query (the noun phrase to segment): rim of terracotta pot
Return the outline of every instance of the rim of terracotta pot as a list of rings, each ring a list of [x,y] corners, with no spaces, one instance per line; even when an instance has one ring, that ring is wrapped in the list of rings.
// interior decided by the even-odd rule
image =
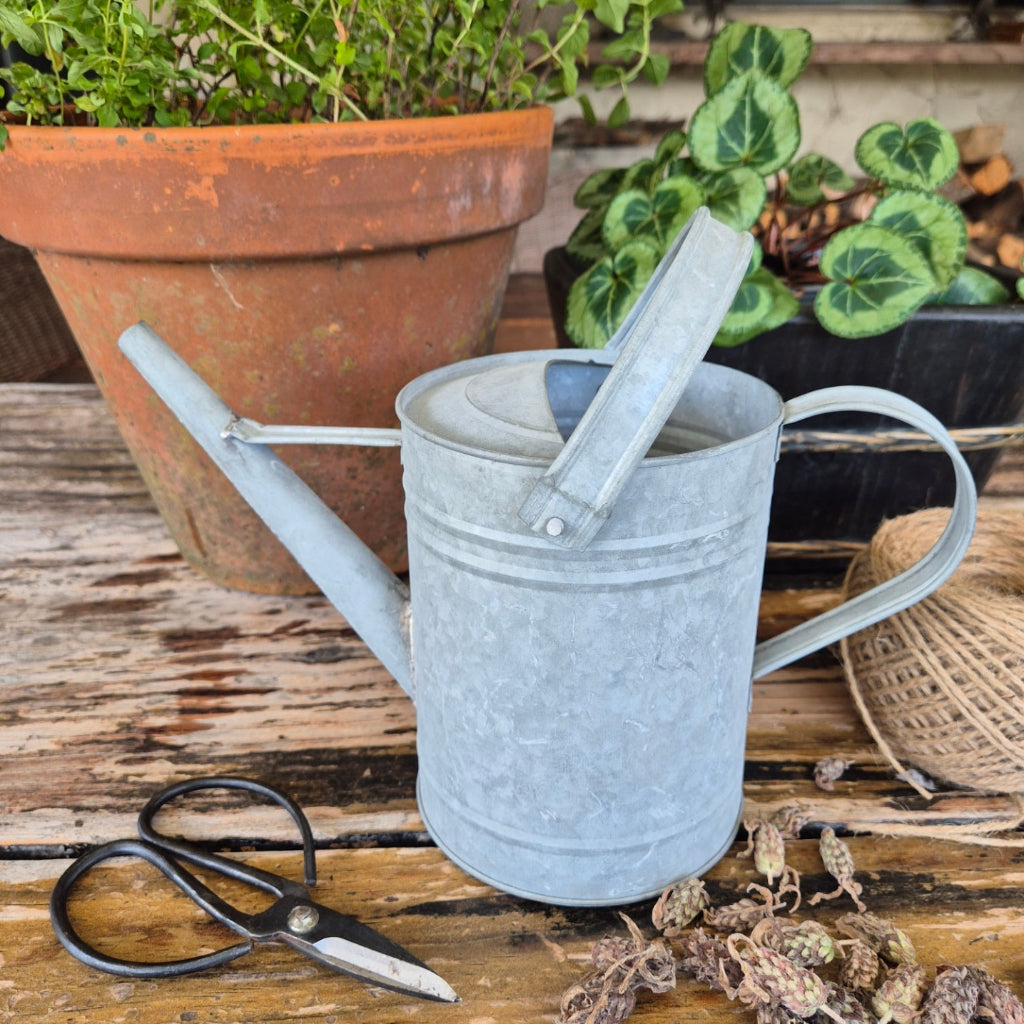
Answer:
[[[126,129],[118,128],[13,126],[0,160],[0,235],[33,249],[112,259],[157,258],[185,260],[283,258],[377,251],[417,244],[427,245],[515,226],[539,211],[543,203],[554,116],[547,106],[522,110],[392,121],[272,125]]]

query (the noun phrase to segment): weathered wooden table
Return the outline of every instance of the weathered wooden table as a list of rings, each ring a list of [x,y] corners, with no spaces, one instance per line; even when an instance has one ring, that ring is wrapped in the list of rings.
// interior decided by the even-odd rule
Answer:
[[[0,1021],[118,1022],[340,1020],[552,1021],[563,990],[585,972],[591,945],[605,933],[625,931],[615,910],[554,909],[501,894],[453,867],[427,840],[415,806],[415,716],[411,704],[335,610],[318,597],[284,598],[228,592],[205,580],[180,560],[91,384],[0,385]],[[82,966],[59,947],[49,924],[47,902],[55,880],[74,856],[92,844],[134,834],[136,813],[150,794],[170,781],[205,774],[246,774],[285,788],[306,808],[319,844],[320,901],[351,912],[416,953],[449,981],[463,998],[456,1006],[411,1000],[334,974],[284,947],[266,947],[219,970],[176,980],[127,981]],[[856,716],[834,657],[826,652],[757,683],[749,734],[746,794],[751,811],[799,802],[809,824],[787,852],[808,893],[833,887],[818,858],[816,833],[824,823],[847,829],[868,906],[909,932],[925,965],[975,962],[1024,995],[1024,850],[889,833],[928,824],[941,833],[961,821],[999,821],[1016,811],[1007,798],[940,795],[929,805],[893,776]],[[82,932],[112,952],[157,960],[226,944],[231,935],[208,920],[147,864],[121,859],[87,877],[77,890],[72,913]],[[296,839],[283,813],[235,800],[207,801],[167,814],[167,826],[212,840],[246,860],[300,879]],[[670,994],[642,996],[633,1020],[655,1022],[754,1020],[750,1012],[687,979]],[[834,585],[812,584],[764,591],[762,629],[765,636],[836,601]],[[505,316],[499,343],[504,347],[546,344],[545,312],[525,304]],[[709,888],[720,903],[739,898],[754,876],[738,845],[709,875]],[[983,503],[1024,506],[1024,457],[1008,451]],[[827,754],[856,762],[830,794],[814,786],[811,767]],[[825,923],[854,908],[844,897],[814,910]],[[650,934],[650,904],[624,908]]]

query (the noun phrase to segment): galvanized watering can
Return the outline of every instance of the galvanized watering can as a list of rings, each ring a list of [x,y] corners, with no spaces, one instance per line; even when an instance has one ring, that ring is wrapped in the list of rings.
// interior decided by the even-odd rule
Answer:
[[[741,819],[745,732],[752,680],[923,598],[952,572],[970,541],[977,498],[968,469],[942,425],[921,407],[885,390],[849,387],[813,393],[786,403],[763,381],[700,361],[746,270],[750,241],[699,212],[682,233],[611,347],[601,352],[528,352],[486,357],[433,371],[409,383],[396,398],[401,430],[268,428],[236,417],[145,324],[122,335],[121,348],[416,702],[420,814],[439,847],[466,871],[508,892],[555,904],[612,905],[648,898],[676,879],[701,873],[725,853]],[[849,408],[887,414],[929,433],[951,457],[958,488],[950,525],[930,553],[902,576],[766,643],[754,644],[774,466],[784,423]],[[402,445],[412,594],[286,467],[266,444],[293,441]]]

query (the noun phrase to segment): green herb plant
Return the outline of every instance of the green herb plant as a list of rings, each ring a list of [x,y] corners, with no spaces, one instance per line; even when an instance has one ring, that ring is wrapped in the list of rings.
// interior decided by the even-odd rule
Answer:
[[[657,84],[669,73],[668,59],[650,51],[651,30],[656,17],[682,9],[681,0],[537,0],[531,26],[516,0],[151,0],[145,9],[130,0],[5,0],[0,6],[0,45],[15,44],[38,61],[16,60],[0,74],[11,90],[7,111],[30,124],[82,123],[128,127],[378,119],[513,109],[576,95],[580,71],[587,65],[592,23],[596,20],[612,36],[591,76],[598,87],[616,86],[622,94],[610,118],[613,124],[629,118],[627,86],[641,75]],[[545,7],[554,8],[557,26],[548,32],[538,16]]]
[[[994,278],[965,264],[968,231],[960,208],[936,192],[958,169],[958,151],[952,135],[933,119],[918,119],[904,126],[885,121],[870,128],[858,139],[854,155],[867,180],[856,182],[829,158],[812,152],[797,158],[801,137],[798,108],[789,88],[807,65],[812,39],[804,29],[777,30],[738,22],[727,25],[711,42],[704,66],[705,100],[693,114],[686,130],[671,130],[661,139],[654,155],[623,169],[604,169],[588,177],[576,193],[575,204],[586,211],[567,243],[568,254],[585,269],[568,294],[566,331],[579,347],[601,348],[622,322],[672,240],[698,206],[706,205],[714,217],[738,230],[752,230],[757,241],[749,270],[714,344],[734,346],[787,322],[800,308],[793,289],[820,283],[813,310],[826,331],[854,339],[880,333],[902,324],[926,302],[991,303],[1008,301],[1010,293]],[[855,200],[871,209],[866,219],[848,213]],[[830,222],[823,216],[826,209],[848,211]]]

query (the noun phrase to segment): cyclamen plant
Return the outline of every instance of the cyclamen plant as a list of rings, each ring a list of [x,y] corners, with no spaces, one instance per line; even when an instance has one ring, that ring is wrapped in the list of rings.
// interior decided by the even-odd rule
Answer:
[[[662,138],[653,157],[623,169],[598,170],[579,187],[574,202],[586,211],[567,243],[569,255],[589,269],[576,280],[568,296],[566,331],[579,347],[602,348],[625,317],[676,234],[700,205],[736,230],[753,230],[758,241],[748,272],[714,342],[722,347],[740,344],[791,319],[798,311],[799,301],[783,279],[822,284],[813,308],[822,326],[835,335],[856,338],[882,333],[903,323],[926,302],[993,303],[1008,301],[1010,294],[995,278],[965,265],[968,230],[960,208],[936,192],[958,169],[958,151],[952,135],[936,121],[925,117],[904,126],[885,121],[868,129],[856,143],[855,158],[868,180],[858,183],[833,161],[814,152],[796,158],[801,142],[799,112],[789,88],[806,66],[813,41],[804,29],[776,30],[737,21],[724,28],[711,43],[704,66],[705,100],[693,114],[686,131],[673,129]],[[858,196],[875,202],[866,220],[824,221],[821,213]]]
[[[682,9],[682,0],[536,0],[533,16],[550,7],[556,14],[554,28],[527,24],[520,0],[151,0],[145,11],[130,0],[4,0],[0,5],[0,45],[16,44],[35,60],[17,60],[0,72],[10,89],[7,110],[31,124],[84,123],[122,127],[379,119],[513,109],[576,95],[580,70],[588,64],[591,25],[596,20],[611,36],[590,76],[597,86],[619,88],[621,95],[609,118],[612,125],[629,119],[628,86],[640,76],[659,84],[669,72],[669,59],[650,50],[654,20]],[[5,131],[0,118],[0,146]]]

